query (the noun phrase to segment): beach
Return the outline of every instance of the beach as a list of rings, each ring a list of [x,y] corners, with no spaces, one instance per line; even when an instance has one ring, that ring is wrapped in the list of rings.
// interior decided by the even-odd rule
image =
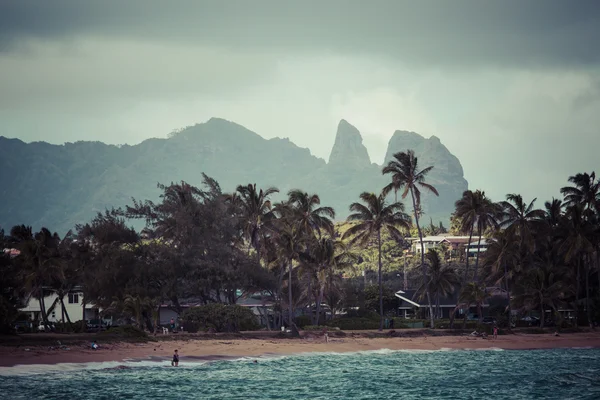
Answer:
[[[309,334],[297,339],[278,338],[226,339],[216,339],[153,341],[145,343],[127,343],[121,342],[103,343],[99,341],[99,350],[92,350],[88,343],[57,346],[0,346],[0,366],[7,367],[18,365],[41,364],[77,363],[134,360],[156,360],[169,359],[176,348],[181,356],[181,362],[227,358],[252,357],[298,354],[316,352],[337,352],[341,353],[387,349],[394,350],[486,349],[495,348],[509,350],[544,349],[559,348],[600,348],[600,332],[565,333],[557,337],[552,334],[519,334],[501,335],[496,339],[465,336],[432,336],[424,335],[416,337],[386,337],[370,338],[360,334],[349,333],[343,337],[331,335],[326,343],[324,335]]]

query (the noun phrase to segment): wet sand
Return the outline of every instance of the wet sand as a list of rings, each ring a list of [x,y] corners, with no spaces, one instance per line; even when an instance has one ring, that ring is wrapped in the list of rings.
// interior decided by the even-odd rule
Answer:
[[[330,337],[327,343],[322,335],[313,335],[298,339],[280,339],[186,340],[163,341],[143,343],[99,343],[99,350],[91,350],[88,344],[57,347],[51,349],[46,346],[30,347],[0,346],[0,366],[10,366],[28,364],[78,363],[131,360],[166,360],[170,358],[174,350],[178,349],[183,364],[187,361],[210,360],[223,358],[256,357],[263,355],[285,355],[312,352],[350,352],[386,349],[395,350],[483,349],[490,348],[497,348],[509,350],[532,349],[600,347],[600,332],[568,333],[557,337],[551,334],[524,334],[502,335],[495,340],[491,338],[486,339],[466,336],[435,336],[372,338],[349,335],[345,337]]]

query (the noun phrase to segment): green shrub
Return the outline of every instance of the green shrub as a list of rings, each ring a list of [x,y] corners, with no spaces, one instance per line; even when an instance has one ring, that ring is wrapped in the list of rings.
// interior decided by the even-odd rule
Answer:
[[[256,317],[252,311],[248,308],[237,305],[228,305],[213,303],[211,304],[189,308],[182,313],[181,318],[185,330],[189,332],[197,331],[200,329],[213,329],[217,332],[236,332],[246,330],[257,330],[259,327]]]
[[[104,337],[117,337],[126,339],[147,340],[148,336],[146,332],[133,325],[124,325],[122,326],[114,327],[108,330],[99,332],[98,335]]]
[[[307,325],[302,328],[305,331],[322,331],[322,330],[327,328],[327,326],[313,325]]]
[[[342,330],[364,330],[379,329],[379,320],[370,319],[366,318],[337,318],[326,322],[326,325],[332,327],[337,327]]]

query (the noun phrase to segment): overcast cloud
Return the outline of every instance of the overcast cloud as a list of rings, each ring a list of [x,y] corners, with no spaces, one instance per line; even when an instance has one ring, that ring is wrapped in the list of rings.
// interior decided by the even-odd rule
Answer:
[[[216,116],[233,120],[266,137],[286,137],[327,160],[339,119],[343,117],[360,128],[373,162],[381,163],[389,139],[395,129],[413,130],[425,136],[436,135],[461,160],[471,189],[482,188],[497,201],[510,191],[544,200],[556,195],[570,174],[598,169],[597,157],[600,141],[600,2],[592,1],[298,1],[33,1],[0,1],[0,135],[59,143],[78,140],[101,140],[111,143],[136,143],[149,137],[165,137],[171,130]]]

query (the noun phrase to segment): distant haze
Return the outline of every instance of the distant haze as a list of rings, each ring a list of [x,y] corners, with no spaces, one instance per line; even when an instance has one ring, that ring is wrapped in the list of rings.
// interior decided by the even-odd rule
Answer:
[[[556,196],[570,174],[599,169],[600,125],[600,1],[397,1],[158,1],[150,0],[108,1],[0,1],[0,135],[30,141],[44,140],[53,143],[86,140],[134,144],[151,137],[164,137],[174,129],[219,117],[237,122],[266,137],[286,137],[326,160],[334,142],[336,125],[342,117],[352,122],[361,132],[372,162],[382,163],[391,134],[398,129],[437,136],[462,163],[470,188],[481,188],[496,201],[513,191],[543,200]]]

